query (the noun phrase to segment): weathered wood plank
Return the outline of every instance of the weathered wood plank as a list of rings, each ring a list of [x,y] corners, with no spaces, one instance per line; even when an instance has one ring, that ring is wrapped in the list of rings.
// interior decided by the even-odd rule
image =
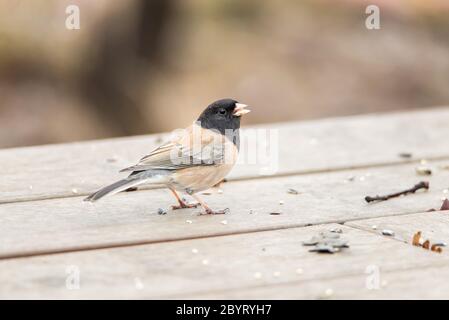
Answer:
[[[449,266],[447,262],[449,252],[445,246],[441,254],[428,251],[418,247],[413,247],[411,243],[413,235],[418,231],[422,231],[423,240],[429,239],[431,243],[445,242],[449,244],[449,211],[428,212],[397,216],[384,217],[369,219],[357,220],[345,223],[345,225],[375,234],[389,239],[393,239],[403,242],[419,251],[424,251],[441,258],[429,267],[418,267],[412,263],[407,269],[396,271],[386,271],[378,265],[372,264],[379,267],[378,289],[369,289],[366,285],[368,275],[373,275],[376,269],[372,268],[368,269],[369,273],[361,271],[359,275],[337,278],[330,278],[312,281],[301,282],[300,280],[285,284],[278,284],[248,288],[239,290],[232,290],[200,293],[191,295],[192,299],[218,299],[222,298],[231,299],[249,299],[262,297],[266,299],[302,299],[325,298],[325,291],[330,289],[334,292],[330,298],[341,299],[449,299],[449,284],[447,280],[449,273]],[[395,232],[394,237],[385,237],[381,235],[384,228]],[[385,251],[378,255],[391,260],[389,249],[385,247]],[[377,283],[369,280],[370,285]],[[374,231],[373,226],[377,227]]]
[[[449,299],[449,284],[447,280],[449,276],[449,265],[433,267],[413,266],[409,270],[391,271],[381,270],[379,279],[380,287],[372,286],[373,282],[368,278],[371,274],[362,272],[358,275],[314,280],[310,281],[299,281],[283,284],[263,286],[233,290],[213,292],[207,292],[189,295],[189,299],[312,299],[425,299]],[[174,299],[182,296],[173,296]]]
[[[422,238],[424,241],[429,239],[431,243],[439,243],[443,242],[449,244],[449,211],[437,211],[435,212],[428,212],[420,213],[398,216],[359,220],[348,222],[347,225],[375,233],[380,233],[385,229],[391,230],[395,232],[394,239],[411,244],[413,236],[417,231],[422,231]],[[443,248],[443,254],[449,254],[448,248]],[[377,230],[373,230],[373,226],[377,226]]]
[[[368,266],[378,266],[382,271],[405,270],[448,263],[447,257],[422,250],[406,244],[360,230],[338,225],[318,226],[180,241],[128,247],[59,254],[0,261],[0,298],[155,298],[174,297],[191,298],[207,293],[221,291],[234,292],[249,288],[253,289],[262,286],[293,283],[295,287],[307,286],[308,282],[326,283],[324,280],[363,274]],[[308,252],[309,248],[300,244],[317,233],[340,226],[343,230],[342,236],[350,242],[351,248],[335,255],[319,254]],[[73,285],[72,278],[67,277],[75,270],[79,272],[80,289],[74,290],[67,289],[66,285],[67,281]],[[274,290],[271,297],[276,298],[282,296],[282,292]],[[252,298],[267,298],[267,296],[255,294]],[[232,294],[222,294],[218,297],[225,298],[233,296]],[[359,287],[364,285],[366,279],[360,279]],[[422,278],[422,286],[430,279]],[[302,268],[302,273],[298,273],[297,268]]]
[[[449,157],[449,145],[444,143],[449,135],[449,108],[441,108],[425,111],[362,116],[295,123],[262,125],[246,129],[247,134],[251,129],[259,128],[279,130],[279,161],[277,174],[286,174],[329,170],[403,162],[410,161],[397,156],[401,152],[411,152],[415,159]],[[76,194],[86,194],[122,176],[118,170],[133,163],[162,141],[161,135],[145,136],[59,145],[0,150],[1,177],[0,182],[0,203],[38,199],[72,196]],[[240,164],[231,174],[230,179],[239,179],[260,176],[261,167],[266,167],[266,163],[259,165]],[[257,154],[254,148],[243,152],[243,154]]]
[[[199,209],[170,211],[165,215],[157,215],[158,207],[167,208],[174,200],[167,190],[151,190],[119,194],[94,204],[83,202],[81,197],[6,204],[0,205],[0,258],[43,253],[175,240],[285,228],[331,222],[336,222],[424,211],[441,203],[440,197],[449,180],[449,171],[438,167],[448,164],[449,160],[429,163],[434,169],[434,175],[423,178],[430,181],[431,190],[379,203],[366,204],[364,196],[401,190],[412,186],[424,177],[415,174],[415,165],[394,166],[337,172],[229,182],[223,185],[224,193],[202,197],[214,208],[231,208],[230,215],[198,216]],[[296,195],[286,194],[287,188],[295,188],[302,194]],[[355,177],[351,183],[347,181],[347,177]],[[270,215],[271,212],[283,212],[279,215]],[[283,205],[278,204],[280,200],[284,201]]]

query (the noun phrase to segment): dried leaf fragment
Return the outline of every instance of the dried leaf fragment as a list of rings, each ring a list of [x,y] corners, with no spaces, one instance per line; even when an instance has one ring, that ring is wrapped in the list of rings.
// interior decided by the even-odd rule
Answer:
[[[426,240],[423,244],[422,246],[423,248],[428,250],[430,247],[430,241],[428,240]]]
[[[413,238],[412,243],[414,246],[418,246],[422,245],[420,243],[421,235],[421,231],[418,231],[418,232],[414,234]]]
[[[431,247],[431,251],[437,252],[440,253],[442,252],[442,248],[439,246],[435,244],[434,243]]]

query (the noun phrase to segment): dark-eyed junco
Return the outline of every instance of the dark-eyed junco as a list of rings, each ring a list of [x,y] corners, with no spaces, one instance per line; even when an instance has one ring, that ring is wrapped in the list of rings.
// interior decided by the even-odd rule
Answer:
[[[216,211],[212,210],[194,194],[210,188],[224,179],[236,162],[240,144],[239,133],[241,116],[249,112],[245,105],[231,99],[223,99],[214,102],[205,109],[194,124],[187,128],[177,137],[153,150],[150,154],[142,158],[138,164],[122,170],[121,172],[130,171],[131,173],[128,177],[103,188],[86,198],[85,201],[95,201],[105,196],[117,193],[142,184],[163,185],[172,191],[178,201],[179,205],[173,207],[173,209],[197,207],[197,204],[188,204],[180,198],[176,191],[184,192],[194,197],[204,209],[207,214],[224,213],[224,210]]]

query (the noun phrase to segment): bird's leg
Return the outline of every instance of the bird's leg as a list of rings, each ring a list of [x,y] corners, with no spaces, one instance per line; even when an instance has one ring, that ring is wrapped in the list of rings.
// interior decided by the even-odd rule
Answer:
[[[229,212],[229,210],[228,208],[221,210],[214,211],[204,202],[197,196],[192,194],[192,198],[193,196],[200,204],[203,208],[205,212],[205,214],[225,214]]]
[[[172,205],[172,210],[174,210],[186,208],[195,208],[199,205],[197,204],[191,204],[187,203],[181,199],[177,193],[173,188],[169,188],[176,198],[179,204],[180,205]]]

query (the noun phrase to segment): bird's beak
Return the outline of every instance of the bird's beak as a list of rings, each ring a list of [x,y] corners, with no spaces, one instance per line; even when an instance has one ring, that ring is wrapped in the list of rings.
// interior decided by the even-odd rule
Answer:
[[[233,115],[239,117],[250,112],[250,110],[248,109],[244,109],[248,107],[247,105],[239,103],[237,103],[235,104],[235,108],[233,114]]]

